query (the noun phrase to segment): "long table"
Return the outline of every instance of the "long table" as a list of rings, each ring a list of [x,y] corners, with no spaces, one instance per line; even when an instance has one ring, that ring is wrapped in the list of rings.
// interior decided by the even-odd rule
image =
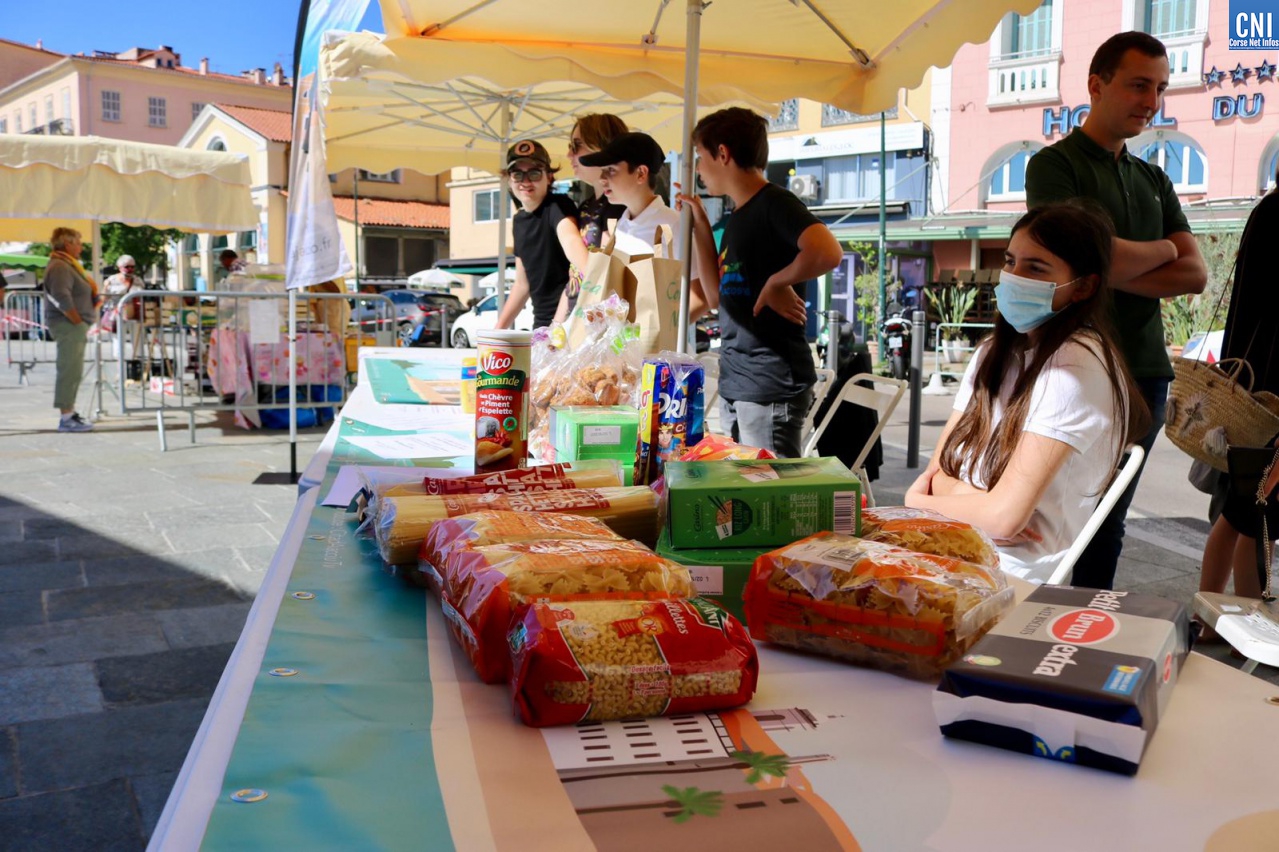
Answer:
[[[655,848],[940,849],[1273,850],[1279,826],[1274,774],[1279,703],[1275,687],[1192,652],[1138,774],[1131,778],[942,738],[932,715],[932,685],[762,645],[759,692],[745,709],[673,719],[537,730],[515,721],[507,688],[480,684],[450,637],[437,604],[385,568],[343,510],[316,504],[341,459],[336,457],[322,486],[303,494],[151,842],[152,849],[620,849]],[[786,774],[753,778],[742,757],[753,752],[781,762]],[[643,741],[644,759],[629,744]]]

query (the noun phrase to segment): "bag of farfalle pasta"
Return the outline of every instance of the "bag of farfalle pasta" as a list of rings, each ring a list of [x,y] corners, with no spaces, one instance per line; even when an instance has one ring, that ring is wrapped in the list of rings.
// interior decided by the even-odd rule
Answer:
[[[758,557],[743,593],[745,614],[753,638],[918,678],[935,678],[986,632],[1013,603],[1013,592],[998,569],[824,531]]]
[[[636,541],[578,539],[530,541],[480,546],[461,545],[449,552],[442,567],[442,600],[447,619],[482,680],[492,684],[509,676],[509,655],[505,640],[513,612],[521,605],[537,601],[564,601],[686,598],[696,594],[688,568],[660,556]]]
[[[985,533],[967,523],[951,519],[931,510],[897,506],[863,508],[861,515],[861,538],[892,545],[917,552],[949,557],[997,571],[1000,565],[999,555],[993,543]]]
[[[758,661],[755,648],[741,623],[711,602],[698,598],[687,600],[639,601],[593,601],[535,604],[523,610],[509,635],[513,671],[511,680],[516,712],[525,724],[538,727],[585,722],[715,711],[743,705],[753,696],[758,676]]]

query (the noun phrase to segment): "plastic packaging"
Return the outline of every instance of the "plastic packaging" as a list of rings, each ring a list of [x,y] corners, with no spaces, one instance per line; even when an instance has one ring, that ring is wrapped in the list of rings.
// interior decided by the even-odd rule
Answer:
[[[524,609],[508,636],[512,657],[512,686],[516,713],[526,725],[539,726],[712,711],[736,707],[749,701],[757,687],[758,663],[755,647],[740,622],[710,602],[694,599],[657,601],[600,601],[536,604]]]
[[[442,567],[442,595],[448,620],[481,679],[492,684],[508,678],[510,658],[505,639],[514,610],[521,605],[536,601],[563,601],[686,598],[696,593],[687,569],[630,540],[547,540],[477,546],[462,545],[452,549]]]
[[[1013,604],[1013,593],[1000,571],[945,557],[917,553],[881,543],[824,532],[758,557],[744,592],[746,617],[753,638],[915,677],[935,678],[966,650]]]
[[[986,534],[966,523],[953,520],[931,510],[902,507],[876,507],[863,509],[861,534],[862,538],[904,548],[908,550],[952,558],[998,570],[1000,565],[999,555],[993,543]]]

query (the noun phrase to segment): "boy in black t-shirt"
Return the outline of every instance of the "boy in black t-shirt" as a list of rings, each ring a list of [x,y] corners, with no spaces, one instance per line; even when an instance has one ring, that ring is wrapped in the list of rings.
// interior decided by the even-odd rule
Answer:
[[[512,193],[522,208],[513,219],[514,249],[516,260],[516,279],[501,310],[496,325],[498,329],[512,328],[516,317],[531,297],[533,305],[534,328],[548,326],[552,321],[570,274],[570,263],[582,269],[588,257],[578,227],[576,205],[565,195],[550,193],[554,172],[546,149],[534,140],[521,140],[509,148],[506,169]]]
[[[736,206],[724,233],[718,265],[709,219],[696,196],[680,195],[681,202],[691,204],[703,291],[713,308],[718,301],[721,342],[719,391],[723,401],[721,419],[735,441],[772,450],[782,457],[800,456],[803,420],[812,401],[816,372],[804,330],[806,311],[801,284],[831,270],[842,261],[843,251],[834,237],[793,194],[767,181],[763,173],[768,156],[766,119],[744,108],[729,108],[704,117],[694,129],[698,174],[711,195],[728,195]]]

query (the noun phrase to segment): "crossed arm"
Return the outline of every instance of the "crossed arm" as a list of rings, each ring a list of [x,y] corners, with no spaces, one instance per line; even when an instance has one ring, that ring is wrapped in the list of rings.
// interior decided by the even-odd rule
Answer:
[[[982,530],[998,542],[1007,542],[1020,538],[1036,538],[1037,534],[1027,526],[1048,486],[1074,450],[1066,443],[1031,432],[1023,432],[1004,473],[994,488],[986,491],[949,476],[939,469],[940,448],[944,446],[961,413],[953,412],[937,444],[938,450],[922,475],[912,485],[904,498],[908,507],[931,509],[953,519],[966,522]]]
[[[1115,289],[1152,298],[1171,298],[1179,295],[1203,293],[1207,280],[1207,268],[1191,232],[1181,231],[1161,240],[1142,242],[1114,238],[1110,282]]]

